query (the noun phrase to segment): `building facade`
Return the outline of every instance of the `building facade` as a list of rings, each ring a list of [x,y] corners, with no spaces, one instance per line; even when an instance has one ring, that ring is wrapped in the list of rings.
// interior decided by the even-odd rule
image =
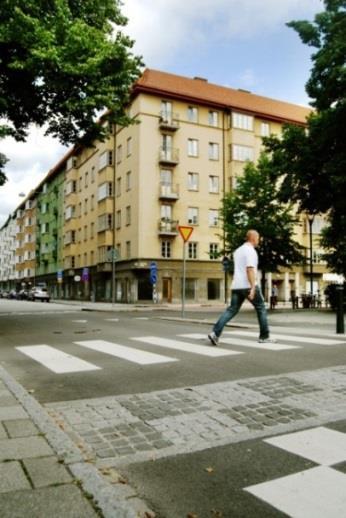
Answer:
[[[150,282],[150,264],[155,261],[158,273],[156,293],[160,301],[169,303],[181,300],[183,241],[178,230],[179,225],[192,226],[193,232],[186,246],[186,298],[191,301],[212,303],[223,301],[228,293],[229,280],[223,271],[218,251],[224,248],[222,229],[219,222],[219,212],[224,194],[235,188],[247,161],[257,161],[262,148],[262,138],[271,134],[279,135],[284,123],[304,125],[310,111],[302,107],[211,84],[203,78],[187,78],[147,69],[134,86],[128,111],[133,123],[126,127],[116,127],[105,142],[94,142],[92,147],[75,146],[50,172],[36,191],[35,199],[36,207],[27,207],[30,199],[18,209],[17,264],[19,279],[25,279],[36,267],[36,278],[47,282],[55,295],[60,297],[129,302],[152,300],[153,288]],[[279,299],[288,301],[293,290],[298,295],[307,292],[312,279],[315,288],[322,288],[322,275],[325,269],[318,254],[318,234],[323,223],[316,218],[311,228],[307,222],[297,228],[297,240],[309,250],[310,230],[314,235],[314,279],[306,266],[300,266],[268,276],[267,291],[269,297],[273,283],[279,288]],[[32,239],[36,239],[36,260],[32,264]]]

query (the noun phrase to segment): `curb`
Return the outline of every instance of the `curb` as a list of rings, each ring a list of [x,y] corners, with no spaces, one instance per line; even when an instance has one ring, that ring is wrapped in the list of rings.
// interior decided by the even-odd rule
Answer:
[[[138,518],[142,516],[154,516],[153,512],[149,509],[145,502],[136,497],[136,491],[127,484],[111,484],[104,480],[95,466],[85,461],[80,451],[75,445],[67,434],[56,425],[42,407],[4,368],[0,365],[0,378],[16,398],[42,433],[56,454],[59,460],[63,461],[77,480],[81,482],[82,490],[92,496],[94,503],[101,512],[104,518]],[[130,504],[133,499],[133,505]]]

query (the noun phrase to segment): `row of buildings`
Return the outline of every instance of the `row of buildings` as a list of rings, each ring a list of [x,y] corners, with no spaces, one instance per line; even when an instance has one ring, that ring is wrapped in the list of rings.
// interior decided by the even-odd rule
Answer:
[[[224,301],[227,282],[218,253],[224,246],[218,215],[224,193],[234,188],[247,160],[256,161],[262,148],[262,137],[280,133],[284,122],[304,125],[309,112],[307,108],[208,83],[206,79],[196,77],[192,79],[147,69],[134,86],[128,111],[135,123],[127,127],[115,127],[106,142],[95,142],[92,147],[75,146],[50,170],[42,181],[19,205],[0,230],[0,288],[6,289],[26,287],[45,283],[54,297],[133,302],[152,299],[153,289],[150,280],[150,263],[155,262],[158,270],[157,295],[160,301],[173,302],[181,299],[183,242],[178,231],[178,225],[193,226],[193,232],[187,244],[186,297],[193,302]],[[274,282],[278,288],[280,300],[288,300],[293,289],[297,295],[310,291],[310,281],[314,282],[314,290],[322,288],[325,267],[320,260],[318,237],[323,222],[316,217],[312,225],[314,274],[311,280],[309,267],[300,266],[268,276],[268,295]],[[304,220],[297,228],[297,240],[305,246],[309,255],[309,222]]]

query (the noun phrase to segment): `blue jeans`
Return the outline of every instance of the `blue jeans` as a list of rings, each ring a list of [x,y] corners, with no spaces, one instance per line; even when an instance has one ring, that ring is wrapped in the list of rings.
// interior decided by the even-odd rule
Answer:
[[[213,330],[217,337],[220,336],[225,326],[239,311],[245,299],[247,299],[250,291],[249,289],[236,289],[232,291],[230,305],[220,317],[214,326]],[[267,319],[267,313],[263,297],[260,289],[257,285],[256,287],[254,299],[250,301],[255,308],[260,328],[260,339],[265,339],[269,337],[269,329]]]

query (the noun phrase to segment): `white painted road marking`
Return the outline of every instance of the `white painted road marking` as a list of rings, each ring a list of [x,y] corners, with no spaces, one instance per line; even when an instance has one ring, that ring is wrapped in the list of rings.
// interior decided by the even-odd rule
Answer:
[[[116,322],[120,321],[119,320],[118,318],[107,318],[109,319],[105,319],[105,321]]]
[[[270,327],[273,333],[277,332],[288,332],[292,335],[295,336],[300,334],[304,335],[309,335],[319,337],[331,338],[342,341],[346,341],[346,336],[343,334],[339,334],[327,332],[325,329],[316,328],[316,325],[310,330],[307,326],[306,328],[302,328],[294,326],[295,327],[290,328],[283,326],[271,325]]]
[[[143,337],[133,337],[132,340],[143,342],[152,345],[173,349],[190,353],[196,353],[204,356],[213,357],[217,357],[230,355],[243,354],[243,353],[236,351],[232,351],[227,349],[223,349],[218,347],[213,347],[203,346],[186,342],[169,339],[153,336],[147,336]]]
[[[346,434],[324,427],[317,428],[301,431],[263,440],[265,442],[305,458],[322,465],[332,465],[346,461]]]
[[[165,363],[179,361],[175,358],[160,355],[133,348],[102,340],[90,340],[86,341],[82,341],[74,342],[75,344],[97,351],[142,365]]]
[[[267,482],[247,487],[245,490],[290,516],[296,518],[341,518],[346,516],[346,475],[329,467],[321,466],[313,468]]]
[[[79,323],[87,323],[87,320],[72,320],[72,322]]]
[[[222,343],[228,344],[234,346],[246,347],[257,348],[261,350],[271,350],[275,351],[284,350],[295,349],[299,348],[298,346],[286,345],[282,344],[274,343],[261,344],[256,341],[245,340],[235,337],[234,339],[221,337],[219,343],[224,344]],[[192,333],[188,334],[182,334],[178,336],[187,338],[196,339],[204,339],[208,340],[207,335],[202,334],[198,333]]]
[[[309,343],[317,345],[340,345],[340,341],[319,338],[312,338],[301,336],[297,336],[282,334],[271,334],[271,337],[275,339],[280,340],[295,342],[304,343]],[[255,337],[259,334],[255,332],[245,331],[228,331],[224,333],[226,334],[236,336]]]
[[[35,360],[50,370],[56,373],[69,373],[96,370],[100,370],[100,367],[97,366],[56,349],[47,345],[36,345],[32,346],[28,346],[16,347],[17,350]]]

